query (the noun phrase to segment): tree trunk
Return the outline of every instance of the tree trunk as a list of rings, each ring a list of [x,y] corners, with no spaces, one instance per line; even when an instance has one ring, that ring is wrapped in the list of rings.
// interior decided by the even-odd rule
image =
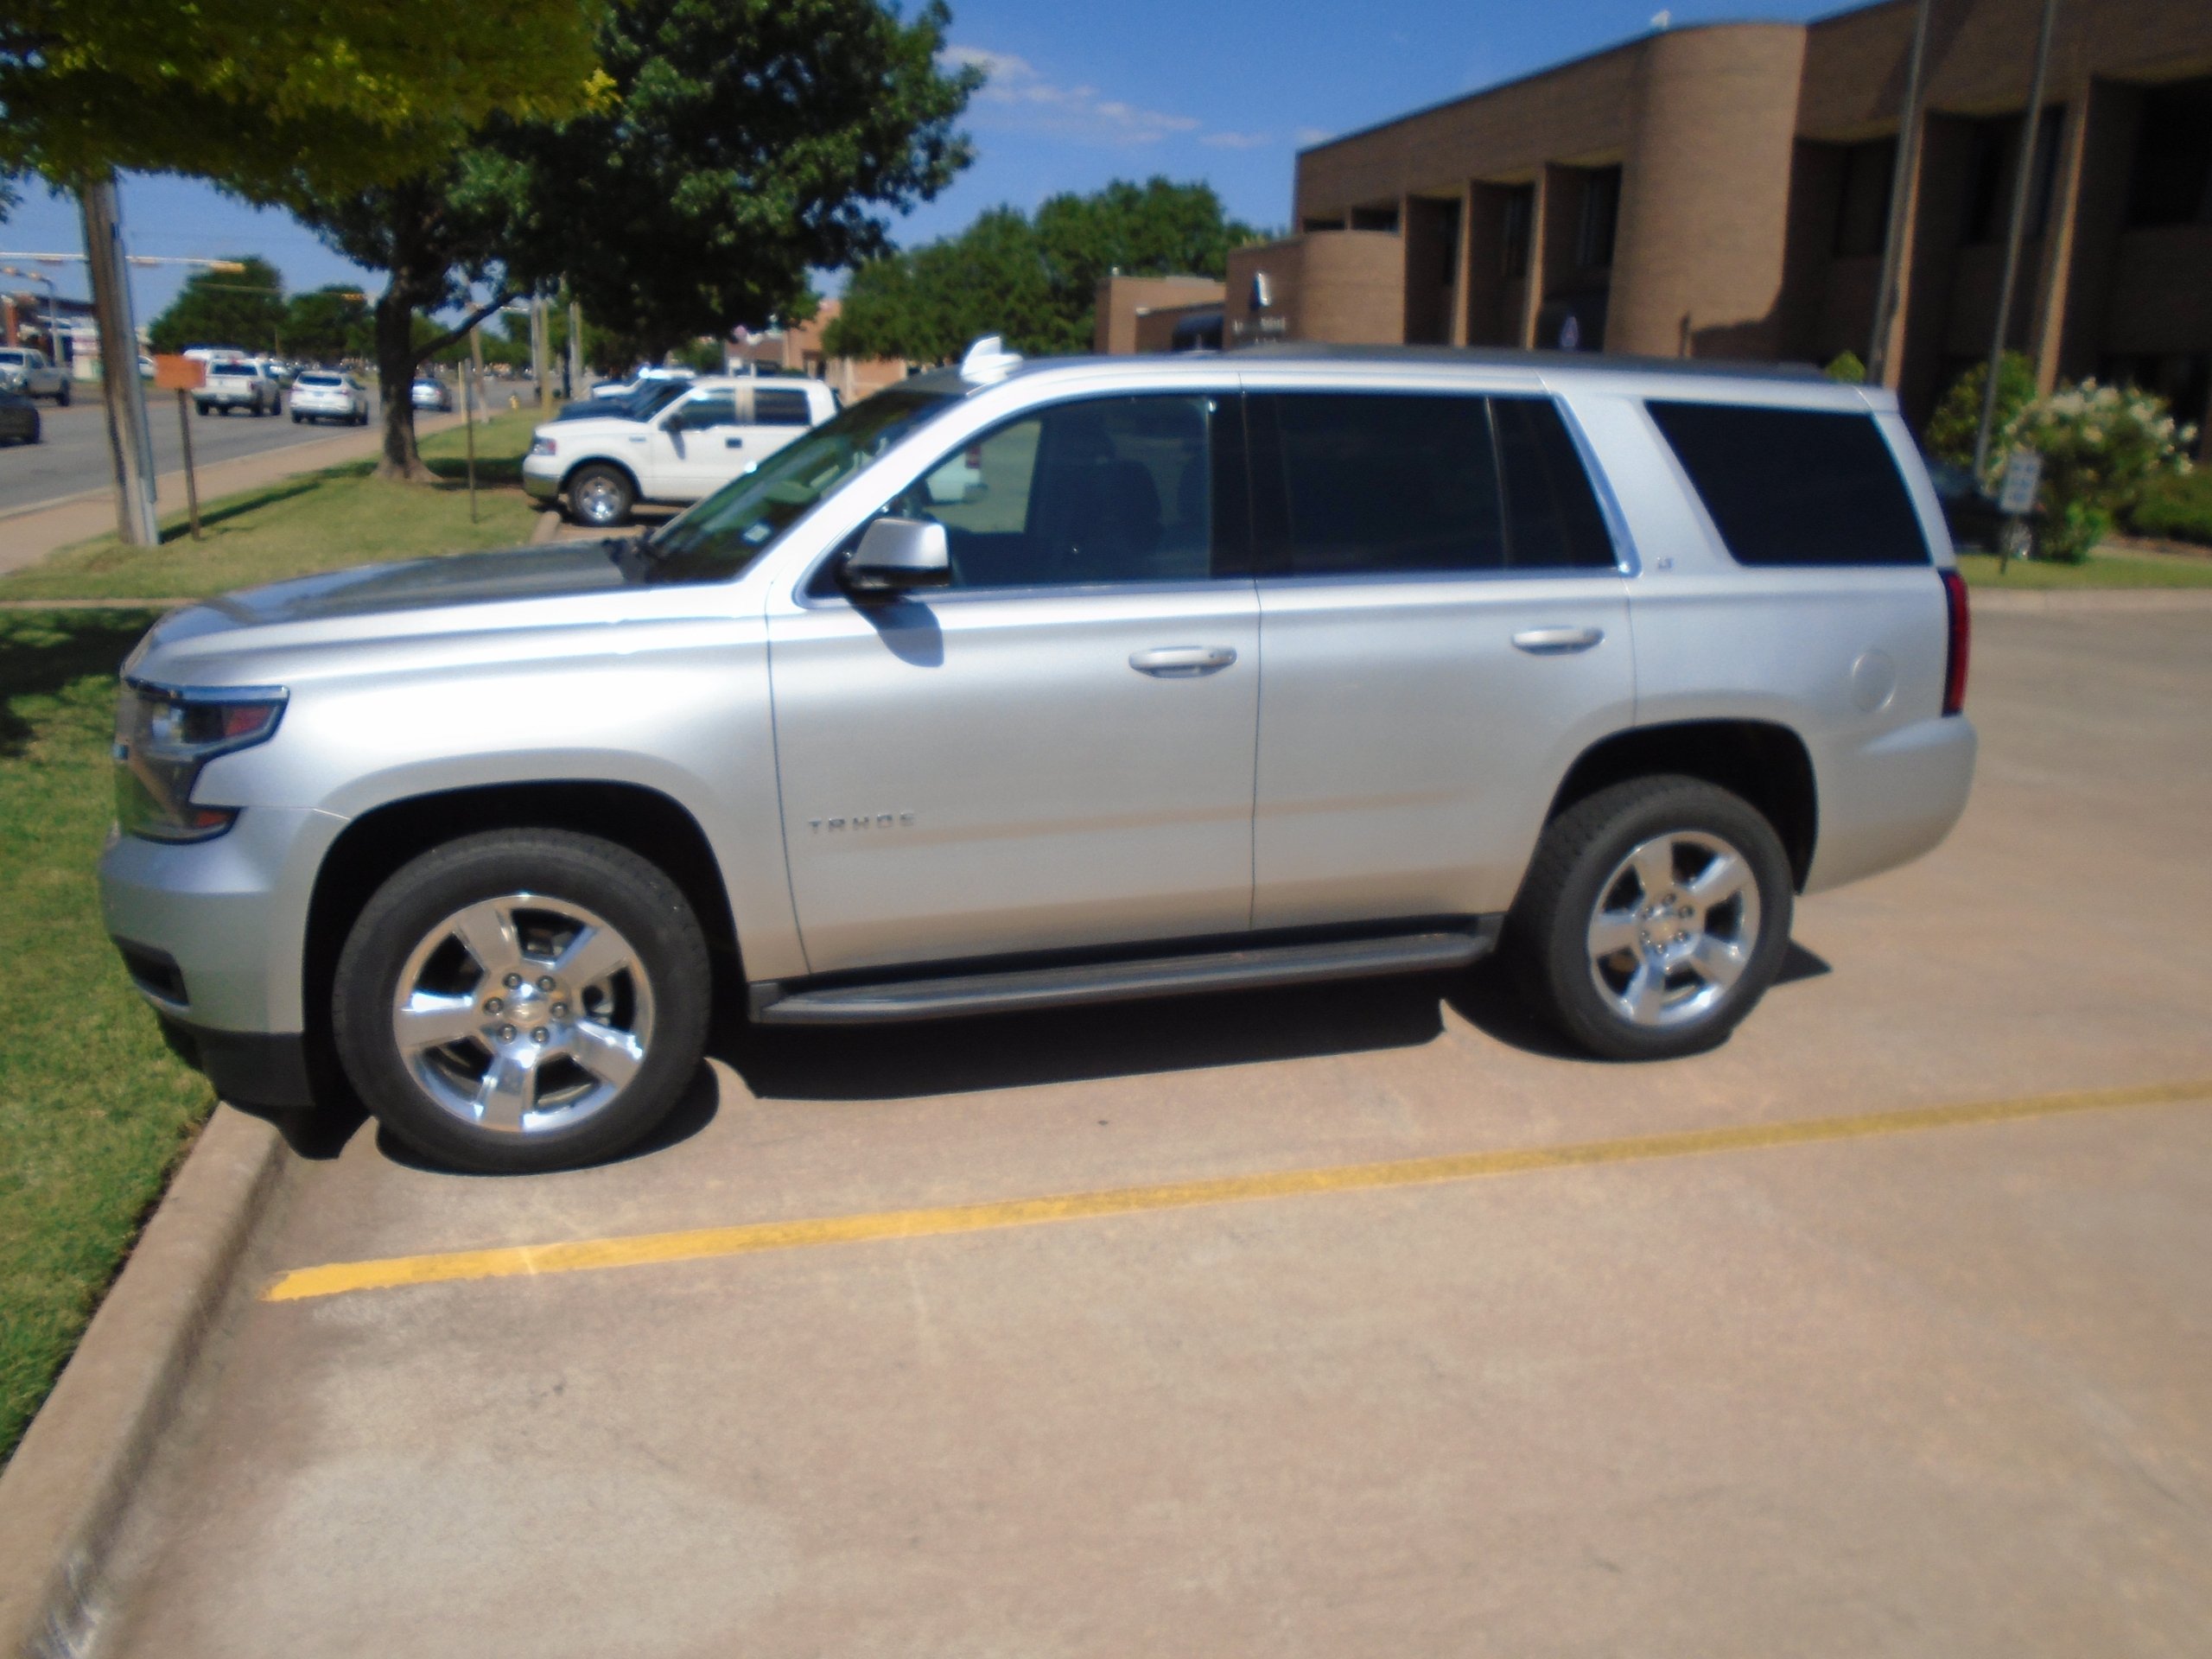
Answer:
[[[418,361],[412,334],[413,308],[396,279],[378,299],[374,312],[376,352],[382,401],[383,435],[382,454],[376,476],[418,481],[431,475],[420,459],[415,432],[412,383]]]

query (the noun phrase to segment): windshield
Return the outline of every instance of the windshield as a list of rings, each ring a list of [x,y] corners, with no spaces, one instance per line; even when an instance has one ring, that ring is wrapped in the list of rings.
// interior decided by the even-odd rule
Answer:
[[[642,550],[653,564],[652,578],[663,581],[710,581],[731,578],[741,573],[814,505],[899,440],[958,400],[950,395],[893,390],[877,393],[786,446],[755,469],[726,485],[647,538]]]

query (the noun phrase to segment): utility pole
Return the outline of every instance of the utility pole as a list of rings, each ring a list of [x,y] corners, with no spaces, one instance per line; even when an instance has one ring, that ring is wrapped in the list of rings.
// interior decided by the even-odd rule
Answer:
[[[1978,486],[1985,480],[1995,413],[2000,370],[2035,173],[2041,149],[2042,111],[2058,0],[2044,0],[2027,104],[2024,114],[2005,256],[1976,437],[1974,469]]]
[[[549,321],[547,303],[543,296],[533,296],[530,308],[531,361],[537,404],[542,408],[549,401],[548,385],[550,372],[549,352]]]
[[[1866,362],[1868,384],[1885,385],[1889,341],[1903,283],[1902,265],[1911,184],[1916,177],[1921,133],[1923,68],[1932,0],[1918,0],[1891,182],[1883,263]]]
[[[138,346],[129,287],[116,186],[111,175],[79,189],[91,286],[100,348],[108,435],[118,489],[118,536],[126,545],[151,546],[160,542],[150,429],[137,368]]]
[[[584,361],[582,340],[583,323],[580,302],[572,298],[569,308],[568,363],[569,384],[569,394],[571,398],[587,395],[587,389],[584,385]]]

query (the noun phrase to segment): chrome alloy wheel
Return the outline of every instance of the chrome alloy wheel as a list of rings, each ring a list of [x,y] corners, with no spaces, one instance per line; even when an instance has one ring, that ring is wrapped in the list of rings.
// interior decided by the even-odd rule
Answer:
[[[602,473],[596,473],[582,480],[572,491],[572,501],[576,518],[594,527],[612,525],[617,522],[622,509],[622,493],[620,485]]]
[[[638,954],[623,936],[595,914],[567,900],[519,892],[473,904],[448,917],[418,942],[399,975],[391,1011],[392,1038],[410,1077],[439,1107],[464,1122],[484,1129],[526,1135],[567,1128],[603,1110],[618,1097],[642,1067],[653,1032],[653,991]]]
[[[1726,840],[1704,831],[1677,831],[1653,837],[1630,850],[1601,887],[1586,934],[1591,972],[1601,996],[1624,1019],[1643,1027],[1675,1027],[1700,1021],[1723,1003],[1751,963],[1759,938],[1760,911],[1758,882],[1750,860]]]

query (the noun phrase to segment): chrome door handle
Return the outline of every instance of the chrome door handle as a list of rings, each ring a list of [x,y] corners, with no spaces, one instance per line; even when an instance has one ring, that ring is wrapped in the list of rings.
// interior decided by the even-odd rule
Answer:
[[[744,444],[744,439],[741,437],[725,438],[725,444],[727,448],[734,449],[741,448]]]
[[[1237,652],[1230,647],[1179,646],[1156,648],[1131,653],[1128,664],[1138,671],[1160,677],[1191,677],[1217,671],[1235,663]]]
[[[1550,655],[1580,652],[1597,645],[1605,637],[1603,629],[1592,626],[1553,626],[1529,629],[1516,632],[1511,638],[1511,643],[1518,649],[1532,654]]]

